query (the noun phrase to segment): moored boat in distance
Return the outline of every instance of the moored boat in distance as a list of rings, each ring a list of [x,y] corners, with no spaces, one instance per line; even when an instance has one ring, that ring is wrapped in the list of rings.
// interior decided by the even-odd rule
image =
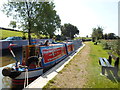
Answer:
[[[17,45],[12,48],[20,48],[24,45],[28,45],[29,41],[28,43],[28,40],[24,40],[20,37],[9,37],[3,40],[0,40],[0,46],[1,44],[0,50],[2,51],[3,49],[3,51],[7,49],[8,51],[9,44],[15,44]],[[50,39],[33,39],[31,40],[32,44],[33,45],[40,44],[44,44],[46,40],[50,40],[48,41],[51,42],[54,40]]]

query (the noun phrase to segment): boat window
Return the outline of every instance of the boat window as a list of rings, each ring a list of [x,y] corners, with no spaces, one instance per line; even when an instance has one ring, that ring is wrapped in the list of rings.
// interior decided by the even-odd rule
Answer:
[[[24,52],[23,50],[23,58],[25,58],[26,54],[25,50]]]
[[[30,56],[34,56],[35,54],[35,47],[30,47],[30,53],[29,51],[30,55]]]

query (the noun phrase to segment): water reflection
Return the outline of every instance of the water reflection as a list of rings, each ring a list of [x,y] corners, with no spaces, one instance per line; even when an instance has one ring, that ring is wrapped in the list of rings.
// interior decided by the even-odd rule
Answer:
[[[7,77],[3,77],[2,80],[2,87],[5,88],[11,88],[12,86],[12,79],[10,77],[6,76]]]
[[[2,67],[12,63],[15,63],[16,62],[9,50],[3,50],[2,53],[2,58],[1,56],[2,60],[1,59],[2,62]],[[21,60],[22,58],[22,49],[20,48],[18,49],[13,49],[13,51],[17,59],[17,60]]]
[[[2,75],[2,74],[1,72],[0,75],[0,87],[1,85],[0,90],[3,88],[11,88],[12,87],[11,78],[7,76],[6,77]],[[10,67],[14,64],[10,64],[6,66],[5,67]],[[1,66],[0,71],[3,72],[2,71],[4,67],[2,67]]]
[[[2,64],[1,66],[3,67],[0,67],[0,73],[1,71],[0,76],[0,90],[3,88],[12,88],[12,82],[11,78],[7,76],[5,78],[2,74],[2,72],[3,68],[8,67],[13,67],[11,66],[15,65],[15,61],[12,55],[9,50],[4,50],[6,51],[2,51],[2,56],[0,58],[1,58],[0,61]],[[17,50],[14,49],[13,51],[15,54],[18,60],[22,59],[22,50],[20,49],[15,49]]]

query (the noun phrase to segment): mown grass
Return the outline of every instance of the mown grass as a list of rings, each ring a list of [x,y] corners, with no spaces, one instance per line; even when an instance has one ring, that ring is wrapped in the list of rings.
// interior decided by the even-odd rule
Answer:
[[[103,50],[102,46],[100,45],[95,45],[91,42],[92,43],[89,43],[91,49],[90,52],[89,57],[90,63],[88,65],[88,73],[89,73],[87,77],[88,77],[88,82],[85,87],[86,88],[118,88],[120,84],[118,81],[117,83],[117,81],[114,77],[108,78],[105,76],[100,75],[101,71],[101,66],[100,66],[98,61],[100,60],[97,58],[101,57],[105,57],[108,58],[108,54],[107,53],[108,51],[107,50]]]
[[[0,29],[0,35],[1,33],[0,39],[4,39],[8,37],[17,36],[23,37],[23,32],[21,31],[22,32],[14,31],[6,30]],[[37,37],[33,32],[31,35],[32,38],[37,38]],[[25,32],[25,37],[28,38],[28,34],[26,33]],[[42,35],[41,37],[46,37]]]
[[[0,29],[1,35],[0,39],[5,39],[7,37],[18,36],[22,37],[23,35],[23,33],[21,32],[14,31],[4,30]]]

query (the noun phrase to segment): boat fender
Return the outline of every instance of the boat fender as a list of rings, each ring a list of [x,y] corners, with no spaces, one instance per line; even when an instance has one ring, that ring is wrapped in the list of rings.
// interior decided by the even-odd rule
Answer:
[[[2,75],[5,76],[10,76],[12,68],[8,67],[5,67],[2,71]]]
[[[12,68],[8,67],[5,67],[2,71],[2,75],[5,76],[9,76],[10,78],[14,78],[20,75],[22,73],[19,71],[17,71]]]

